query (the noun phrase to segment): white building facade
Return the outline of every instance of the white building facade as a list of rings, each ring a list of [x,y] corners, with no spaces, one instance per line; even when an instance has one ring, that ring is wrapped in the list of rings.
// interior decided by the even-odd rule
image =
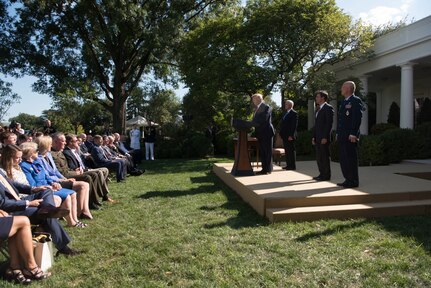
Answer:
[[[397,103],[400,108],[400,128],[414,128],[414,112],[417,107],[419,99],[431,98],[431,15],[425,18],[378,38],[373,47],[374,56],[369,59],[362,59],[354,61],[344,61],[327,68],[335,73],[337,81],[348,80],[359,77],[362,89],[361,94],[366,95],[373,92],[376,96],[375,103],[375,123],[386,123],[390,107],[393,102]],[[368,109],[363,115],[361,134],[368,134]],[[309,101],[309,105],[314,105],[313,101]],[[309,113],[313,113],[314,109],[309,109]],[[310,127],[315,123],[309,123]],[[332,103],[336,105],[336,101]]]

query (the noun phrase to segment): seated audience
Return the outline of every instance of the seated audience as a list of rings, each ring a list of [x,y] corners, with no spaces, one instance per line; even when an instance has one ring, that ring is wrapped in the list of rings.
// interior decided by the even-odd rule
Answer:
[[[80,252],[73,249],[68,246],[71,240],[69,236],[59,223],[57,218],[63,217],[69,214],[68,209],[56,208],[54,205],[52,190],[46,190],[30,194],[32,189],[30,186],[24,185],[14,182],[9,182],[4,174],[0,170],[0,209],[5,211],[13,215],[21,215],[29,217],[31,223],[39,225],[46,232],[50,233],[54,244],[58,251],[57,254],[63,254],[68,256],[72,256],[80,254]],[[21,197],[19,193],[28,194],[28,196]]]
[[[66,137],[66,146],[63,151],[68,163],[68,168],[76,170],[83,171],[84,174],[88,173],[92,175],[96,173],[97,175],[94,182],[94,188],[103,201],[116,202],[107,195],[109,194],[108,183],[109,169],[105,167],[95,168],[90,168],[86,166],[79,148],[80,142],[76,135],[72,134],[68,134]]]
[[[131,149],[127,149],[124,139],[125,139],[125,136],[118,133],[113,133],[114,139],[114,144],[122,155],[127,155],[125,156],[131,155],[135,164],[140,164],[141,162],[141,158],[142,158],[140,150]]]
[[[42,136],[36,139],[39,145],[38,150],[39,154],[38,158],[48,176],[52,181],[60,183],[62,187],[67,188],[73,190],[77,193],[78,208],[77,215],[82,215],[83,213],[87,215],[92,215],[89,211],[89,184],[83,181],[78,181],[73,178],[67,178],[62,175],[57,168],[55,163],[50,152],[52,144],[52,138],[49,136]]]
[[[31,186],[50,186],[54,193],[62,199],[62,203],[61,207],[68,209],[70,213],[65,218],[69,227],[85,228],[87,225],[77,220],[77,203],[75,191],[68,189],[62,187],[60,183],[56,182],[49,178],[41,163],[40,163],[36,149],[35,143],[23,144],[22,153],[22,158],[23,160],[20,165],[27,179]]]
[[[105,136],[103,137],[104,143],[102,147],[105,150],[106,154],[115,159],[118,159],[123,160],[127,168],[127,172],[131,175],[134,176],[138,176],[144,173],[144,172],[136,168],[133,159],[130,155],[126,156],[121,154],[118,149],[114,144],[114,137],[112,136]]]
[[[21,163],[22,157],[22,150],[16,145],[8,145],[4,147],[2,156],[0,158],[0,169],[7,177],[9,179],[23,185],[30,186],[25,174],[22,170],[19,164]],[[48,189],[52,188],[49,186],[31,186],[31,193],[38,192]],[[61,205],[61,197],[54,195],[55,206],[58,207]]]
[[[18,284],[22,284],[26,285],[31,283],[31,280],[42,280],[49,277],[51,273],[44,273],[37,265],[34,257],[33,248],[32,236],[30,222],[29,218],[25,216],[15,216],[9,215],[6,211],[0,210],[0,240],[8,241],[8,249],[10,258],[9,267],[5,273],[5,278],[10,281],[13,281]]]
[[[101,135],[95,135],[93,141],[94,139],[94,146],[91,152],[92,157],[97,167],[105,167],[112,171],[116,173],[117,182],[125,181],[127,173],[127,168],[123,160],[114,158],[108,155],[102,147],[103,139]]]

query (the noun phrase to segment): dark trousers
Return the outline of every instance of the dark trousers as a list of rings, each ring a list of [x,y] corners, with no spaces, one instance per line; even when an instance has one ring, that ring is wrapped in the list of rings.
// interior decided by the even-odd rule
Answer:
[[[296,169],[296,153],[295,142],[294,140],[290,141],[286,140],[288,139],[283,139],[283,143],[285,151],[286,165],[287,168],[290,169]]]
[[[259,149],[260,157],[262,165],[262,171],[267,172],[272,172],[273,168],[272,157],[273,137],[260,137],[259,139],[258,137]]]
[[[325,144],[321,144],[316,142],[315,146],[316,152],[316,159],[318,167],[319,172],[319,176],[323,179],[328,179],[328,181],[331,177],[330,158],[329,143]]]
[[[353,143],[347,140],[339,141],[339,148],[340,164],[343,176],[348,184],[359,185],[358,166],[358,148],[357,143]]]
[[[119,181],[126,179],[127,171],[127,166],[124,160],[122,159],[114,159],[116,160],[111,160],[110,162],[103,165],[103,167],[105,167],[109,169],[111,171],[115,171],[116,175],[116,180]]]
[[[37,214],[37,209],[44,207],[54,207],[55,205],[53,198],[52,190],[45,190],[40,192],[28,195],[21,199],[31,201],[37,199],[43,199],[39,207],[29,207],[22,211],[13,212],[12,215],[23,215],[27,216],[32,224],[39,224],[46,232],[50,233],[54,244],[58,250],[64,249],[71,240],[71,239],[67,233],[60,224],[56,218],[47,218],[42,220],[38,219]]]

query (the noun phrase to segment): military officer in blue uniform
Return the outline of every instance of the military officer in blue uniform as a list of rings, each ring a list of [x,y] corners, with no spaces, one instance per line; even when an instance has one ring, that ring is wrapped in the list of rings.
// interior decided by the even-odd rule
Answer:
[[[354,81],[345,81],[341,88],[341,93],[345,98],[340,105],[338,113],[337,138],[339,145],[339,155],[341,168],[345,181],[336,185],[348,188],[359,187],[358,164],[358,144],[360,133],[359,127],[360,128],[362,116],[363,104],[360,98],[354,95],[356,88]]]

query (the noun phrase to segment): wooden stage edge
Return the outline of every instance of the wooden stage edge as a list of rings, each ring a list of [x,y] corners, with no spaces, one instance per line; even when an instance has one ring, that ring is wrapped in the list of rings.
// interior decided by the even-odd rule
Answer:
[[[215,163],[212,171],[260,215],[272,222],[283,221],[309,221],[333,218],[338,219],[361,218],[369,218],[404,215],[431,214],[431,208],[431,164],[403,163],[386,166],[368,167],[359,167],[360,182],[359,188],[349,189],[339,187],[335,184],[343,181],[338,163],[331,163],[332,181],[317,182],[312,179],[317,170],[315,161],[297,162],[297,171],[286,171],[275,165],[272,173],[268,175],[262,175],[235,177],[230,174],[233,163]]]

